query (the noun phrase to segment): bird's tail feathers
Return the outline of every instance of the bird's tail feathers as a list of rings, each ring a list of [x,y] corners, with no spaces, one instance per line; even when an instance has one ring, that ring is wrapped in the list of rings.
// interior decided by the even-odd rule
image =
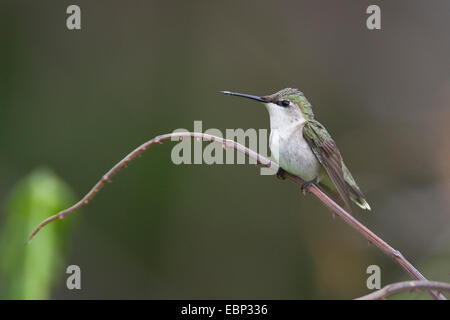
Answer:
[[[370,212],[371,208],[370,205],[368,203],[364,198],[356,196],[351,195],[351,200],[357,205],[361,208],[365,210],[369,210]]]

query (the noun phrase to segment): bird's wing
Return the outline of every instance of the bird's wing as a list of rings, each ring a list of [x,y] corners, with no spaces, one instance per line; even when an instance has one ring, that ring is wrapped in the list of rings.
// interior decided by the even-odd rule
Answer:
[[[349,192],[347,188],[342,165],[342,159],[339,151],[335,143],[325,128],[318,122],[314,120],[310,120],[303,126],[303,135],[306,141],[307,141],[313,152],[326,171],[336,188],[340,196],[346,205],[347,209],[351,211],[351,204]]]
[[[355,194],[356,196],[364,199],[365,197],[359,188],[350,172],[346,166],[345,163],[342,163],[342,167],[345,181],[346,181],[348,188],[350,188],[350,192]]]

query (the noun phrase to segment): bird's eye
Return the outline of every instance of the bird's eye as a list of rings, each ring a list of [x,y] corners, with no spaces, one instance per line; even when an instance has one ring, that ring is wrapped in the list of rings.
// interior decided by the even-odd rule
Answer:
[[[280,102],[281,106],[285,107],[289,106],[290,102],[287,100],[283,100]]]

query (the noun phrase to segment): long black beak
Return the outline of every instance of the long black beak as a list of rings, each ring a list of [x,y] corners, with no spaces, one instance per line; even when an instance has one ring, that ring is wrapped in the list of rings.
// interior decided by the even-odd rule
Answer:
[[[242,97],[252,99],[261,102],[269,102],[263,97],[247,94],[239,93],[227,91],[220,91],[220,93],[221,93],[234,96]]]

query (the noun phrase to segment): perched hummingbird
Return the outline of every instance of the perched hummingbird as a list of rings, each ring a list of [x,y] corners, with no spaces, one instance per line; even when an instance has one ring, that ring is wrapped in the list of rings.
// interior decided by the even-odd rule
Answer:
[[[309,191],[309,187],[314,183],[335,200],[344,205],[351,211],[351,200],[361,208],[370,210],[370,207],[344,162],[338,148],[328,132],[322,124],[315,120],[311,105],[302,92],[297,89],[287,88],[274,94],[266,96],[258,96],[226,91],[220,93],[252,99],[264,103],[270,115],[270,126],[271,130],[269,144],[273,156],[280,166],[277,176],[282,177],[285,171],[302,178],[305,182],[302,186],[302,190]]]

